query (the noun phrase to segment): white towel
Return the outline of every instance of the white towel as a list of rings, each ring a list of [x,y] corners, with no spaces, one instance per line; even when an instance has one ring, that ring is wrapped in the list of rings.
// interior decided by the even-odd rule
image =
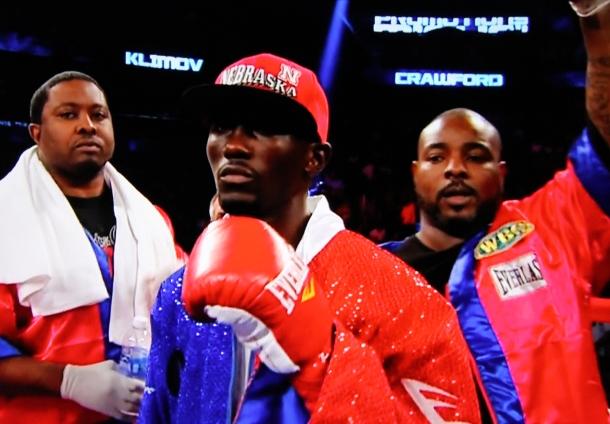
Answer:
[[[307,206],[308,210],[311,214],[301,239],[296,249],[296,253],[308,265],[314,258],[330,241],[336,234],[345,229],[343,220],[331,210],[327,199],[321,194],[316,196],[312,196],[307,199]]]
[[[100,302],[109,297],[93,250],[83,228],[68,201],[38,158],[36,145],[23,153],[15,166],[0,183],[0,284],[17,284],[20,304],[31,308],[33,316],[45,316]],[[175,254],[172,235],[156,208],[107,162],[104,168],[104,178],[112,190],[117,228],[114,258],[114,277],[109,336],[112,342],[121,343],[124,333],[131,325],[133,317],[137,315],[149,316],[160,283],[181,266]]]

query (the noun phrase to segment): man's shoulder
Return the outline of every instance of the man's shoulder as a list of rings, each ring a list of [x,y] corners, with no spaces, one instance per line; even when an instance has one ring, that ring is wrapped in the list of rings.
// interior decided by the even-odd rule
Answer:
[[[401,240],[397,240],[389,241],[379,244],[379,247],[385,250],[395,254],[399,252],[414,246],[417,244],[415,235],[411,235]]]
[[[390,252],[395,252],[400,249],[403,244],[404,244],[404,240],[399,240],[397,241],[389,241],[382,243],[381,242],[378,246],[382,249],[386,250]]]
[[[371,241],[362,235],[353,231],[345,229],[338,232],[334,238],[328,243],[325,249],[336,249],[342,251],[349,250],[377,252],[384,252],[381,248]]]
[[[159,295],[170,293],[174,293],[176,288],[181,288],[183,280],[186,267],[185,265],[177,270],[172,274],[167,277],[161,284],[159,291]]]
[[[182,296],[182,288],[185,269],[184,265],[165,279],[160,285],[153,308],[152,313],[155,317],[162,316],[168,317],[173,315],[174,319],[178,319],[183,308],[181,300]]]
[[[448,308],[448,303],[437,291],[428,285],[422,275],[395,255],[381,248],[371,241],[358,234],[346,230],[339,233],[326,249],[312,261],[311,267],[321,283],[324,290],[329,290],[332,305],[342,305],[346,296],[350,298],[356,293],[374,293],[373,297],[367,297],[367,301],[370,305],[363,312],[369,320],[373,316],[377,316],[383,322],[381,315],[386,316],[388,311],[397,308],[402,308],[410,304],[418,304],[420,308]]]
[[[388,251],[382,248],[363,236],[350,230],[341,230],[331,241],[314,260],[318,260],[324,262],[341,263],[346,264],[347,272],[366,273],[373,273],[387,277],[391,273],[397,270],[407,269],[411,271],[411,268],[397,257]]]
[[[529,222],[533,219],[537,219],[540,217],[531,211],[536,209],[532,204],[536,202],[531,200],[536,194],[544,189],[544,186],[533,195],[520,199],[511,199],[502,201],[494,216],[492,221],[487,229],[488,233],[496,231],[500,227],[506,224],[523,221]]]

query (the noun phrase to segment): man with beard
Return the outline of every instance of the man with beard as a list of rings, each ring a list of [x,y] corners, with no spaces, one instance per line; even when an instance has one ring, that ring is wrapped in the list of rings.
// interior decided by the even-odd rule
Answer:
[[[497,422],[608,422],[608,409],[597,366],[591,331],[591,320],[610,319],[610,313],[590,296],[599,295],[610,278],[610,185],[609,160],[610,128],[608,124],[610,87],[610,6],[596,7],[595,2],[583,2],[572,5],[582,16],[581,25],[588,56],[586,100],[590,123],[571,149],[566,169],[557,173],[551,181],[532,195],[522,200],[501,201],[506,165],[501,159],[501,141],[497,129],[480,115],[467,109],[448,110],[436,118],[421,132],[416,159],[411,166],[421,217],[421,226],[418,233],[400,242],[391,242],[383,245],[421,272],[438,290],[447,295],[457,310],[462,330],[469,345],[484,396]]]
[[[324,196],[308,197],[308,188],[327,163],[331,149],[328,139],[328,102],[314,72],[276,55],[261,54],[240,59],[221,72],[214,85],[199,86],[188,92],[185,99],[196,120],[204,121],[207,132],[206,150],[224,217],[211,223],[196,242],[187,265],[162,284],[152,315],[153,335],[150,370],[139,423],[224,422],[290,423],[319,422],[396,423],[479,422],[478,409],[465,347],[451,306],[408,267],[361,236],[346,230],[340,217],[332,212]]]
[[[107,422],[111,417],[131,421],[137,413],[144,386],[142,382],[122,375],[116,368],[123,337],[137,315],[148,318],[160,281],[169,273],[180,267],[170,228],[161,213],[119,173],[109,164],[115,145],[112,121],[105,93],[92,77],[78,72],[63,72],[54,76],[37,89],[31,98],[29,132],[36,145],[24,151],[13,169],[0,182],[0,387],[0,423],[60,423]]]
[[[501,143],[500,135],[494,126],[476,112],[466,109],[454,109],[441,113],[421,132],[418,144],[418,160],[413,163],[412,169],[420,217],[420,231],[400,242],[391,242],[381,245],[403,259],[425,276],[429,283],[443,294],[450,272],[466,239],[491,222],[500,203],[506,166],[500,159]],[[450,152],[459,157],[448,165],[458,168],[445,170],[440,164],[447,163]]]

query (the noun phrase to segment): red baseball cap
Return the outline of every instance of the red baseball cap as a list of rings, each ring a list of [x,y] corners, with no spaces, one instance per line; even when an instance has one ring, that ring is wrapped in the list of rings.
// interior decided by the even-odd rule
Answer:
[[[239,114],[253,120],[266,120],[280,126],[290,133],[310,130],[319,136],[321,142],[327,143],[329,112],[327,98],[314,72],[287,59],[267,53],[264,53],[244,58],[226,67],[216,79],[214,84],[206,84],[193,87],[185,92],[183,100],[187,112],[199,117],[224,117],[229,114]]]

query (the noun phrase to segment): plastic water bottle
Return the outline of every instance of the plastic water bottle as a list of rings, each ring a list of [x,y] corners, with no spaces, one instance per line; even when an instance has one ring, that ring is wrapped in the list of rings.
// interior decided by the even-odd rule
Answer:
[[[148,361],[151,342],[151,337],[149,329],[149,322],[148,318],[140,316],[136,316],[133,320],[131,329],[124,336],[119,367],[120,372],[125,375],[145,382],[148,368]]]

